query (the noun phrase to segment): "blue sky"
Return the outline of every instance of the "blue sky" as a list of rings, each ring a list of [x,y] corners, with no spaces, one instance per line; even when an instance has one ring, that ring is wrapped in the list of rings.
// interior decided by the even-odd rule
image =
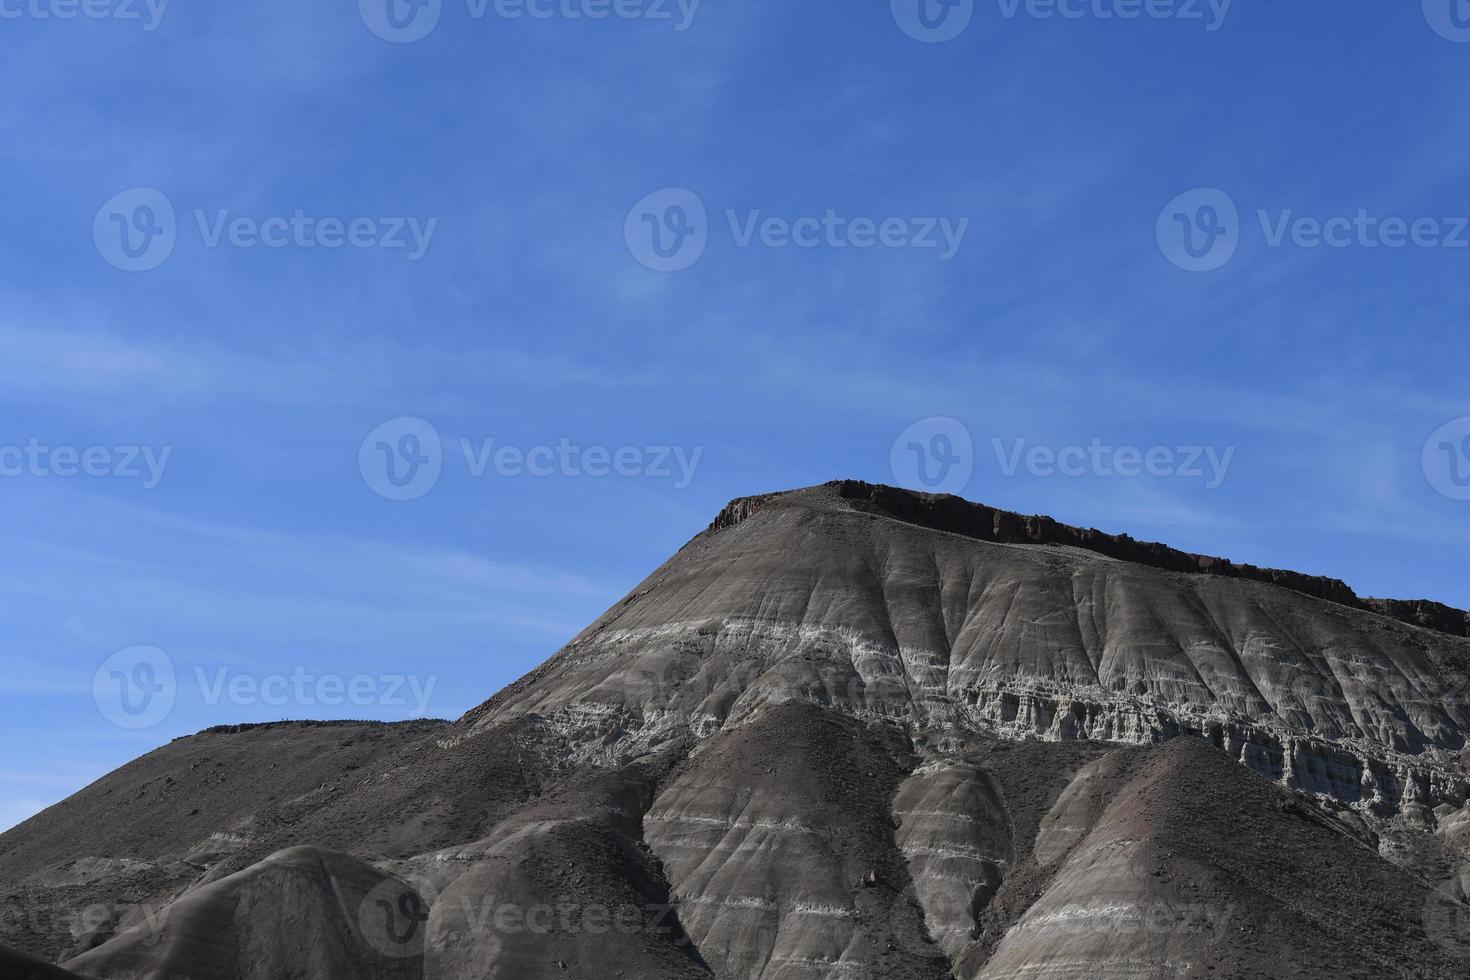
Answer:
[[[1343,577],[1363,594],[1430,597],[1465,607],[1470,433],[1466,341],[1470,32],[1445,3],[1167,2],[1089,1],[1065,6],[973,0],[946,12],[936,0],[886,3],[633,0],[524,5],[386,0],[149,6],[94,0],[96,17],[63,18],[69,0],[0,1],[0,157],[9,232],[0,242],[0,502],[9,521],[0,605],[0,738],[18,747],[0,772],[0,827],[21,819],[140,753],[211,724],[290,717],[409,717],[419,701],[390,695],[391,678],[418,680],[428,715],[453,718],[541,661],[740,495],[845,478],[942,484],[975,499],[1233,558]],[[102,702],[115,675],[146,685],[138,666],[173,670],[165,711],[146,728]],[[369,679],[364,697],[344,704],[329,685],[266,700],[288,678]]]

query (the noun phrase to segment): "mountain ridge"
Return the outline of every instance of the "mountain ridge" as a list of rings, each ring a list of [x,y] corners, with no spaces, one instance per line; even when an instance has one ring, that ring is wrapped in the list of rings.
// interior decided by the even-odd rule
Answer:
[[[1337,580],[1239,564],[941,496],[852,481],[839,481],[792,491],[735,499],[714,521],[548,661],[463,716],[454,726],[469,736],[487,722],[531,715],[572,731],[605,732],[581,751],[596,754],[638,751],[643,742],[729,726],[769,703],[796,698],[918,730],[951,723],[1008,737],[1153,744],[1186,734],[1210,740],[1273,782],[1314,792],[1365,813],[1423,812],[1466,795],[1460,755],[1470,742],[1470,647],[1466,637],[1387,615]]]
[[[1015,544],[1070,546],[1148,567],[1188,574],[1210,574],[1262,582],[1454,636],[1470,637],[1470,612],[1434,600],[1361,597],[1343,579],[1237,562],[1232,559],[1189,552],[1162,543],[1139,540],[1126,533],[1111,533],[1058,521],[1050,517],[1009,511],[949,494],[936,494],[855,480],[836,480],[810,487],[736,498],[724,507],[707,528],[714,533],[737,524],[765,506],[811,498],[814,492],[829,491],[867,512],[978,540]]]
[[[560,980],[622,976],[748,980],[1050,980],[1307,977],[1316,980],[1461,980],[1470,962],[1470,640],[1285,586],[1289,582],[1344,599],[1335,581],[1243,566],[946,498],[847,481],[738,501],[545,662],[456,721],[293,723],[218,726],[160,747],[0,837],[0,967],[36,955],[93,980],[181,974],[277,980],[285,957],[325,980]]]

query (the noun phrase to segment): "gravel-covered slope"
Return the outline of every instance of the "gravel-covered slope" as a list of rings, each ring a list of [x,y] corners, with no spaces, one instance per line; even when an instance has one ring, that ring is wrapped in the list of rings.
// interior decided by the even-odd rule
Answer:
[[[445,752],[438,744],[451,725],[427,720],[394,725],[291,723],[209,731],[173,742],[120,769],[0,837],[0,942],[52,960],[74,955],[141,921],[158,916],[173,898],[207,874],[212,879],[247,868],[276,851],[302,843],[375,858],[417,854],[480,836],[539,789],[542,763],[516,744],[514,723],[503,739],[490,738],[466,752]]]
[[[295,812],[312,809],[314,801],[329,798],[366,766],[447,726],[443,721],[394,725],[356,723],[272,725],[209,731],[170,743],[126,765],[0,837],[0,942],[51,960],[74,954],[153,914],[210,867],[244,851],[246,864],[276,849],[259,839]]]
[[[403,884],[360,860],[312,846],[283,850],[246,869],[188,890],[155,919],[137,924],[99,946],[69,961],[66,966],[82,975],[133,980],[179,976],[208,980],[278,980],[290,976],[357,977],[378,980],[414,980],[423,976],[423,944],[397,943],[403,933],[381,926],[376,916],[380,897],[401,895]]]

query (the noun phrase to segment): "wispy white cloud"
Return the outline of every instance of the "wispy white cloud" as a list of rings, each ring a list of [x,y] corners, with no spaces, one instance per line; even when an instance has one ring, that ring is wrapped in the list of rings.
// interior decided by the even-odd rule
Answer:
[[[484,617],[486,607],[480,603],[501,601],[514,595],[586,599],[610,596],[616,589],[583,576],[547,568],[498,562],[451,547],[417,547],[341,537],[304,536],[191,520],[146,507],[114,501],[99,501],[92,504],[97,511],[110,512],[130,523],[133,541],[162,536],[167,542],[167,554],[154,558],[102,553],[22,535],[12,538],[13,545],[71,568],[95,566],[98,580],[148,582],[137,589],[141,592],[172,578],[171,587],[189,590],[193,575],[177,561],[177,549],[186,547],[194,559],[185,563],[226,575],[250,576],[247,589],[261,589],[290,603],[289,588],[305,584],[314,585],[314,595],[300,597],[318,610],[331,594],[344,597],[359,595],[379,602],[393,596],[395,605],[433,602],[433,610]],[[248,596],[234,589],[243,607],[265,595]],[[40,580],[30,588],[43,592],[47,584]],[[16,576],[15,586],[24,589],[23,576]],[[542,623],[551,629],[561,624]]]
[[[517,656],[544,656],[571,637],[626,588],[626,583],[606,583],[553,567],[492,560],[461,549],[317,535],[296,535],[188,519],[142,506],[95,500],[90,507],[94,528],[79,525],[68,544],[47,537],[20,535],[8,542],[12,559],[0,573],[0,583],[17,624],[60,616],[45,642],[91,652],[80,660],[34,649],[30,633],[13,635],[0,646],[0,663],[10,691],[76,694],[90,690],[90,668],[109,652],[138,643],[163,643],[163,634],[186,646],[169,651],[183,662],[269,663],[338,662],[343,655],[365,662],[433,662],[442,665],[472,652],[493,659],[500,644],[513,643]]]
[[[173,405],[187,399],[252,397],[265,400],[294,401],[346,398],[382,389],[389,381],[381,365],[358,359],[354,369],[344,370],[326,358],[303,350],[275,359],[231,349],[207,341],[189,342],[132,336],[97,325],[29,325],[13,322],[0,323],[0,381],[9,396],[39,397],[71,401],[77,394],[122,395],[162,405]]]
[[[535,351],[509,344],[499,347],[474,346],[458,350],[430,345],[409,346],[387,337],[365,337],[344,348],[307,338],[262,353],[205,339],[180,340],[136,335],[94,324],[31,325],[0,321],[0,386],[8,398],[57,402],[110,415],[123,403],[130,414],[195,405],[341,405],[369,407],[416,400],[422,405],[452,408],[476,404],[480,394],[473,388],[491,378],[503,378],[533,388],[575,385],[600,388],[649,388],[661,383],[657,371],[649,366],[625,370],[584,360],[562,351]]]

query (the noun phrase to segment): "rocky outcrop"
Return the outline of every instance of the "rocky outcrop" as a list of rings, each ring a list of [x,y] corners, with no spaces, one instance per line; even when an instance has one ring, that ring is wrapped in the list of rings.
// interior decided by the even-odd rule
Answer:
[[[1057,741],[1092,740],[1154,745],[1182,735],[1204,739],[1273,783],[1387,817],[1412,807],[1463,806],[1470,795],[1470,778],[1451,756],[1412,760],[1382,751],[1382,747],[1363,739],[1329,739],[1310,736],[1282,725],[1163,710],[1137,698],[1102,701],[1050,692],[1005,690],[979,693],[969,719],[973,727],[1017,738],[1034,737]]]
[[[1460,637],[1470,637],[1470,612],[1453,608],[1444,604],[1426,600],[1399,600],[1370,598],[1362,600],[1365,608],[1410,624]]]
[[[1414,625],[1462,637],[1470,636],[1470,613],[1428,600],[1397,600],[1359,597],[1347,584],[1338,579],[1239,563],[1223,558],[1184,552],[1160,543],[1140,541],[1129,536],[1067,525],[1045,516],[1024,515],[979,504],[951,495],[937,495],[844,479],[819,488],[836,494],[863,512],[890,517],[924,527],[989,542],[1074,547],[1127,562],[1180,573],[1217,575],[1267,583],[1339,604],[1370,611]],[[725,507],[710,526],[711,533],[732,527],[767,507],[798,504],[802,492],[739,498]]]

